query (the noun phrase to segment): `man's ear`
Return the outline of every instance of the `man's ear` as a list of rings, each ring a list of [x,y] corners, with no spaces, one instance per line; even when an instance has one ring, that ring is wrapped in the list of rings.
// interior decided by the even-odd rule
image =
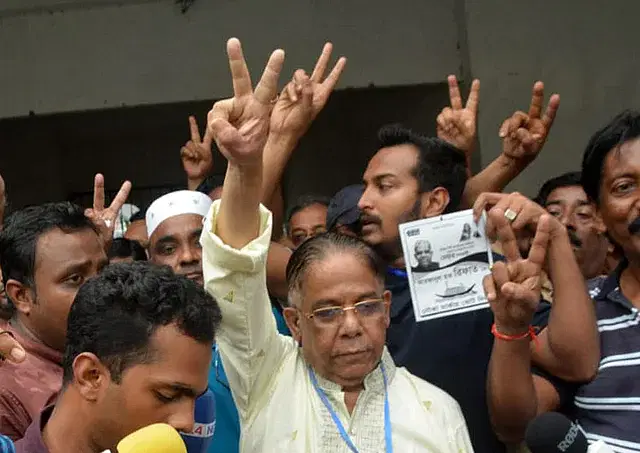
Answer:
[[[383,294],[383,299],[385,303],[385,313],[386,327],[388,328],[390,324],[390,308],[392,299],[392,295],[390,291],[389,290],[385,290]]]
[[[7,296],[16,307],[17,311],[27,316],[29,315],[35,304],[35,294],[33,290],[21,282],[14,279],[9,279],[5,284],[5,289]]]
[[[438,216],[443,214],[449,204],[450,200],[448,191],[442,187],[438,187],[428,192],[423,193],[421,196],[421,213],[420,211],[421,218],[426,218]]]
[[[283,314],[287,325],[295,341],[300,344],[302,339],[300,323],[301,321],[301,316],[300,311],[293,307],[287,307],[283,309]]]
[[[77,355],[73,362],[73,376],[74,384],[82,396],[89,401],[94,401],[98,400],[101,394],[108,386],[111,381],[111,376],[109,371],[96,355],[92,353],[85,352]]]

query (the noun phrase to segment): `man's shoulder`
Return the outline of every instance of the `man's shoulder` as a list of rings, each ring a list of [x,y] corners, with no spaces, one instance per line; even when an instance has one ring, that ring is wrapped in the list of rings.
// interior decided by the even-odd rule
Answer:
[[[0,367],[0,415],[3,420],[2,424],[8,423],[22,430],[26,429],[31,421],[59,391],[62,383],[62,373],[53,372],[49,370],[44,370],[39,367],[42,361],[36,359],[29,354],[27,360],[21,364],[3,363]]]
[[[17,395],[9,388],[3,386],[0,381],[0,432],[14,440],[21,439],[32,420],[31,415],[25,406],[25,402],[21,395]]]
[[[16,395],[20,398],[27,397],[31,399],[41,397],[48,401],[51,394],[56,393],[60,390],[62,379],[62,369],[42,367],[42,362],[29,354],[23,363],[17,364],[6,362],[0,366],[0,389]]]
[[[29,426],[23,437],[15,442],[15,453],[45,453],[48,451],[44,445],[40,433],[37,433],[40,424],[34,421]]]
[[[439,387],[409,372],[406,368],[396,368],[397,380],[400,385],[406,384],[416,392],[415,398],[423,404],[427,410],[453,410],[458,411],[460,410],[458,402],[448,393]]]
[[[36,378],[37,371],[31,367],[26,366],[22,368],[24,364],[16,364],[9,362],[5,362],[0,367],[0,405],[22,404],[22,400],[27,399],[33,388],[34,382]]]

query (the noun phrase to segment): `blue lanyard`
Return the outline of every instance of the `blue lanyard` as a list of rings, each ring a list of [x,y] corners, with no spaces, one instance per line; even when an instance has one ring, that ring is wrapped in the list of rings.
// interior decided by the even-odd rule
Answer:
[[[338,416],[332,407],[324,391],[319,386],[315,374],[309,366],[308,372],[313,386],[321,400],[329,412],[342,438],[353,453],[359,453],[345,429]],[[381,368],[384,386],[384,395],[385,399],[384,404],[384,421],[385,443],[387,453],[392,453],[393,449],[391,433],[390,410],[389,408],[386,373],[383,364],[381,364]]]
[[[407,273],[406,271],[400,269],[389,267],[387,267],[387,273],[388,273],[397,277],[404,278],[408,278]]]

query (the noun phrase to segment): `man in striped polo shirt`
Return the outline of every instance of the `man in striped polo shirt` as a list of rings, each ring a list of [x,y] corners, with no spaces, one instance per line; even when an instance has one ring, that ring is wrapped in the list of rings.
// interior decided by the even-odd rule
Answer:
[[[516,443],[522,439],[527,423],[540,413],[553,410],[561,410],[576,419],[590,442],[602,440],[618,453],[640,452],[640,163],[640,112],[625,111],[617,116],[591,138],[584,155],[582,169],[582,184],[587,195],[596,202],[600,214],[610,236],[622,249],[626,258],[609,276],[596,278],[588,282],[590,294],[594,301],[600,338],[601,358],[597,375],[588,383],[570,385],[540,370],[531,373],[527,356],[529,348],[519,348],[515,341],[508,354],[493,352],[489,377],[492,418],[496,431],[505,440]],[[523,307],[525,302],[512,299],[500,303]],[[499,379],[507,374],[510,379]],[[513,315],[518,310],[509,310]]]

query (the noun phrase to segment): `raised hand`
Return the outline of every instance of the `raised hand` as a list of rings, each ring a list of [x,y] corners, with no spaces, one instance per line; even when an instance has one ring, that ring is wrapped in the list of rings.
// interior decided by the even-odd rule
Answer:
[[[208,127],[221,152],[229,162],[240,166],[247,165],[261,164],[264,146],[269,133],[270,117],[276,97],[278,80],[284,61],[284,51],[278,49],[271,54],[261,79],[253,91],[250,75],[242,51],[240,41],[232,37],[227,44],[227,50],[233,83],[234,97],[216,102],[208,115]]]
[[[486,210],[497,209],[512,216],[511,227],[514,231],[518,232],[526,228],[532,231],[536,230],[539,219],[548,212],[541,206],[517,192],[509,193],[494,193],[486,192],[479,195],[473,206],[474,217],[476,221],[480,218],[482,212]],[[554,237],[557,232],[565,233],[564,228],[557,219],[553,218],[549,222],[550,234]],[[486,229],[487,237],[494,238],[497,234],[497,227],[494,223],[491,218],[487,218]]]
[[[188,180],[201,182],[207,175],[211,173],[213,163],[211,146],[213,140],[210,132],[207,127],[204,138],[201,139],[199,128],[194,116],[189,116],[191,138],[181,149],[181,158],[184,170],[187,175]]]
[[[509,158],[520,161],[530,161],[536,158],[547,138],[554,121],[560,102],[559,94],[555,94],[550,97],[546,110],[542,113],[544,98],[544,84],[539,81],[534,84],[531,101],[528,114],[518,110],[511,117],[504,121],[499,131],[499,135],[503,140],[503,155]]]
[[[97,173],[94,179],[94,189],[93,208],[85,209],[85,215],[91,219],[98,229],[104,241],[108,244],[112,241],[115,226],[115,222],[121,209],[128,197],[132,187],[131,182],[125,181],[110,205],[105,209],[105,200],[104,175]]]
[[[465,106],[463,104],[456,76],[451,74],[448,79],[450,103],[450,107],[445,107],[437,118],[437,133],[438,137],[450,143],[465,152],[468,161],[474,148],[477,134],[477,115],[479,99],[480,82],[477,79],[472,82],[470,93]]]
[[[347,61],[345,57],[339,58],[329,75],[324,80],[324,76],[330,60],[333,48],[332,43],[325,43],[322,52],[316,63],[313,73],[309,77],[302,68],[295,71],[293,78],[284,88],[274,107],[271,118],[271,133],[292,134],[298,138],[303,135],[326,104],[338,81],[345,67]]]
[[[541,287],[541,274],[544,263],[549,241],[549,223],[551,216],[547,214],[541,217],[538,223],[535,236],[528,255],[527,259],[522,259],[519,251],[515,234],[505,215],[504,211],[498,208],[493,208],[489,213],[489,217],[496,226],[498,239],[507,262],[495,262],[490,273],[483,280],[484,289],[493,312],[497,330],[502,334],[511,335],[518,335],[527,333],[540,299]]]

